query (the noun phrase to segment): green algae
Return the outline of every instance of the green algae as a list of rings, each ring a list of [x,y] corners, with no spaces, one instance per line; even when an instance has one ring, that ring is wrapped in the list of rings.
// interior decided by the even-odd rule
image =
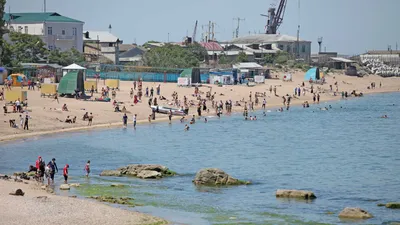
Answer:
[[[110,185],[94,184],[82,184],[79,189],[76,189],[76,191],[79,195],[87,197],[94,196],[109,196],[118,197],[133,196],[132,192],[128,186],[116,187],[111,187]]]
[[[261,224],[290,224],[309,225],[332,225],[328,223],[320,223],[312,221],[305,221],[295,216],[282,214],[268,212],[259,213],[260,217],[261,216],[269,218],[263,223]],[[277,221],[270,221],[271,219],[274,220],[279,220]]]

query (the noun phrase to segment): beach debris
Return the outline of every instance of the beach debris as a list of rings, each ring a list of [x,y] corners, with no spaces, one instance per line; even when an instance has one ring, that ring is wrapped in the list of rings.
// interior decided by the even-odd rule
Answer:
[[[301,190],[290,190],[278,189],[276,192],[276,197],[279,198],[293,198],[310,199],[314,199],[316,198],[315,194],[311,191]]]
[[[24,196],[25,193],[20,189],[18,189],[13,193],[9,193],[9,195],[20,196]]]
[[[156,179],[168,176],[172,176],[177,174],[175,172],[170,170],[166,167],[162,165],[150,164],[135,164],[119,168],[116,170],[105,170],[99,175],[102,176],[131,176],[143,179]]]
[[[77,198],[77,196],[75,195],[73,195],[68,197],[72,198]]]
[[[60,186],[60,190],[70,190],[70,186],[67,184],[61,184]]]
[[[387,208],[396,209],[400,209],[400,202],[388,202],[390,203],[386,203],[385,206]]]
[[[114,183],[109,186],[113,187],[123,187],[126,185],[124,184]]]
[[[92,196],[88,198],[94,199],[101,202],[105,202],[114,204],[127,205],[135,205],[131,202],[135,199],[128,197],[121,197],[103,196]]]
[[[359,219],[368,219],[373,217],[371,214],[364,210],[360,208],[356,208],[346,207],[346,208],[342,210],[339,214],[339,217],[342,218]]]
[[[194,180],[192,182],[196,185],[212,185],[210,186],[219,185],[244,185],[251,184],[251,182],[247,181],[243,181],[232,177],[228,174],[223,171],[223,170],[216,168],[204,168],[206,169],[201,169],[196,175]]]
[[[43,202],[48,200],[48,197],[46,196],[37,196],[36,199]]]

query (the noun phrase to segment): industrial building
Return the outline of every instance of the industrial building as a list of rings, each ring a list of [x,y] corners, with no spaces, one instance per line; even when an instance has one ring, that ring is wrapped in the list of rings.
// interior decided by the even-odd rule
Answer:
[[[58,49],[62,51],[66,51],[74,48],[81,52],[83,51],[83,39],[82,35],[84,22],[78,20],[63,16],[61,14],[54,12],[48,12],[44,13],[5,13],[3,17],[7,28],[12,32],[18,32],[33,35],[40,36],[43,41],[49,50],[53,50]]]
[[[258,34],[236,38],[229,42],[220,43],[224,48],[226,54],[229,55],[229,52],[245,52],[249,56],[248,61],[262,61],[264,57],[268,54],[275,54],[280,51],[284,51],[287,52],[295,58],[299,58],[309,62],[311,58],[311,41],[302,40],[302,39],[297,40],[297,38],[288,35],[272,34]]]

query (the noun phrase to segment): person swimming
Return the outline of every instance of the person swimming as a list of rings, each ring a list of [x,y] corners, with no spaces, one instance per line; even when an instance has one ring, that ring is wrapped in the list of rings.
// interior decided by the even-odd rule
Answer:
[[[207,123],[208,122],[207,118],[204,118],[204,122]]]
[[[382,118],[388,118],[388,116],[387,115],[383,115],[383,116],[380,117]]]
[[[189,131],[190,127],[186,124],[184,129],[185,131]]]
[[[263,116],[266,116],[266,112],[263,112]]]

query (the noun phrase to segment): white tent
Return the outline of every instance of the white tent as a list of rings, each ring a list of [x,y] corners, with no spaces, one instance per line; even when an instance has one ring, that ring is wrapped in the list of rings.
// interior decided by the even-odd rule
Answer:
[[[86,68],[81,66],[74,63],[70,65],[62,68],[63,72],[63,76],[65,76],[68,72],[80,70],[84,70],[84,80],[86,80],[86,74],[85,72]]]

